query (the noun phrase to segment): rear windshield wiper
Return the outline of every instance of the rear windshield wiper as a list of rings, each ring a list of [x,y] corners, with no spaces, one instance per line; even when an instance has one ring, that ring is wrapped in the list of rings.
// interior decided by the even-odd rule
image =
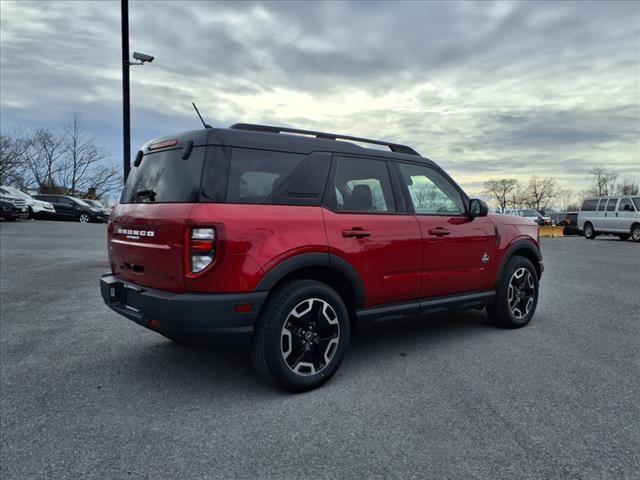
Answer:
[[[147,190],[140,190],[136,192],[133,196],[134,200],[138,198],[148,198],[150,202],[155,202],[156,192],[150,189]]]

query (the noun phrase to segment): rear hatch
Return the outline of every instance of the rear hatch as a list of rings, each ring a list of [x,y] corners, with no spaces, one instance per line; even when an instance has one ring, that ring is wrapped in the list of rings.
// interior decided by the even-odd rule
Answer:
[[[184,290],[184,276],[185,236],[190,213],[200,194],[200,186],[207,133],[199,131],[153,141],[143,147],[137,156],[130,173],[119,204],[111,215],[108,233],[108,251],[112,271],[116,276],[140,285],[176,292]]]

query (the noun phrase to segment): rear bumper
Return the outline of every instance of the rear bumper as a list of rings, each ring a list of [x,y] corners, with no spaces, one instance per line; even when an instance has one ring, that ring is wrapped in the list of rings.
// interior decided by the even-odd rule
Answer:
[[[162,290],[152,289],[121,280],[111,274],[104,274],[100,280],[101,294],[106,305],[119,314],[151,330],[187,340],[202,341],[221,348],[240,348],[249,342],[262,304],[267,296],[267,292],[257,292],[230,294],[174,293]],[[236,312],[236,305],[253,304],[250,312]]]

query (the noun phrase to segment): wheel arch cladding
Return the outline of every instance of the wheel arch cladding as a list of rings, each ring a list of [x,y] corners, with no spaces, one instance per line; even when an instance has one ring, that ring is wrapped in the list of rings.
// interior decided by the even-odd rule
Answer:
[[[307,253],[288,258],[267,272],[256,288],[257,291],[269,291],[281,283],[294,279],[303,278],[313,279],[325,283],[337,291],[342,298],[350,312],[363,307],[365,303],[365,292],[363,284],[356,270],[344,260],[334,255],[327,253]]]
[[[538,247],[530,241],[525,239],[514,242],[505,252],[496,278],[496,282],[499,282],[502,277],[504,269],[511,258],[515,256],[520,256],[526,258],[531,261],[537,273],[538,279],[540,279],[542,273],[540,263],[542,260],[542,256]]]

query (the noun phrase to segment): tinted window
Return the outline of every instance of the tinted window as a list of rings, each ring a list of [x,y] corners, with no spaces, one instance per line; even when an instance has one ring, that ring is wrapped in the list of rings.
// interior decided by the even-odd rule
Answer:
[[[595,211],[597,207],[598,201],[597,199],[589,199],[591,200],[586,200],[583,202],[581,210],[584,211]]]
[[[598,206],[597,212],[598,211],[605,211],[605,208],[607,203],[607,199],[600,199]]]
[[[640,197],[633,197],[632,200],[636,208],[636,210],[640,211]]]
[[[398,163],[402,179],[408,189],[415,212],[419,214],[462,214],[464,211],[464,204],[461,195],[456,189],[445,177],[435,170],[431,168],[419,165],[402,163]]]
[[[631,200],[628,198],[622,198],[618,207],[618,211],[633,211],[634,209]]]
[[[204,147],[195,147],[187,160],[182,159],[183,148],[180,148],[145,154],[138,167],[133,166],[131,170],[121,198],[121,203],[155,202],[160,203],[190,203],[196,201],[199,194]]]
[[[0,188],[0,193],[4,194],[5,195],[10,195],[10,194],[6,189]]]
[[[615,211],[615,209],[618,199],[616,198],[611,198],[613,199],[609,199],[607,206],[607,211]]]
[[[331,207],[339,211],[375,213],[384,212],[395,212],[396,210],[388,169],[385,161],[371,159],[348,157],[336,157],[336,166],[333,187],[333,195],[329,202]]]
[[[320,153],[308,155],[249,149],[235,148],[231,155],[226,193],[224,200],[229,203],[276,204],[299,205],[320,205],[330,166],[330,155]],[[210,168],[215,168],[216,163],[212,161]],[[206,178],[212,178],[212,173],[208,172]]]

